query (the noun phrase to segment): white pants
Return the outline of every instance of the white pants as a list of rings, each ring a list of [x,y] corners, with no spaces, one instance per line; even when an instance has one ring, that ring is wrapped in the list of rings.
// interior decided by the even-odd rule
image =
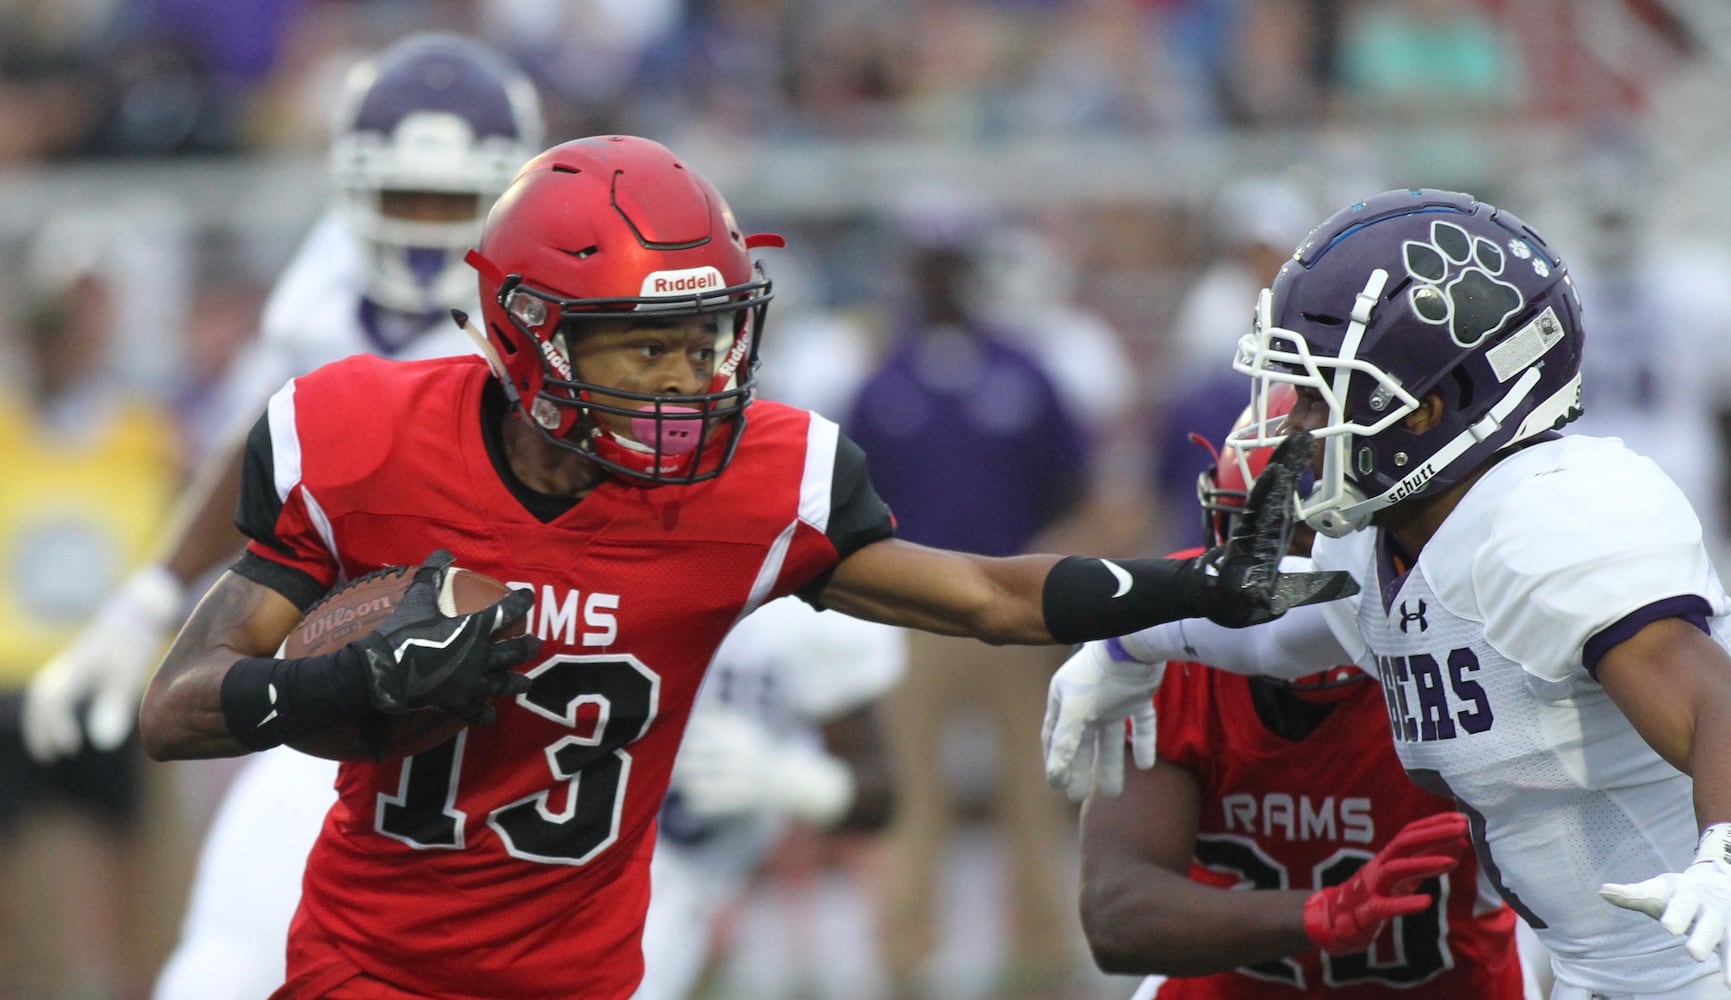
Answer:
[[[258,1000],[274,991],[285,979],[287,932],[300,897],[305,860],[336,797],[334,786],[338,764],[281,747],[249,757],[232,779],[202,847],[180,941],[155,984],[154,1000]]]

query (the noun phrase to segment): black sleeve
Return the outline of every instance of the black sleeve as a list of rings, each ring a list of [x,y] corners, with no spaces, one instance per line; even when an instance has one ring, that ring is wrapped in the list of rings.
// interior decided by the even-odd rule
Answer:
[[[258,419],[249,432],[242,457],[241,487],[234,516],[236,525],[244,535],[289,555],[293,554],[276,539],[276,528],[283,510],[283,503],[276,490],[273,448],[268,412]]]
[[[838,555],[838,562],[867,545],[893,536],[895,532],[894,516],[886,502],[878,495],[870,480],[864,451],[844,434],[839,434],[831,487],[832,505],[827,534]],[[828,584],[832,574],[826,571],[797,591],[798,596],[818,608],[817,596]]]
[[[293,553],[276,538],[275,530],[284,507],[275,487],[274,458],[267,412],[255,423],[248,435],[242,458],[241,488],[234,515],[236,525],[247,537],[292,557]],[[247,552],[230,569],[238,575],[281,593],[303,611],[327,593],[324,586],[302,571]]]
[[[229,569],[237,575],[278,592],[295,604],[303,613],[327,593],[326,588],[316,580],[302,571],[250,553],[245,553]]]

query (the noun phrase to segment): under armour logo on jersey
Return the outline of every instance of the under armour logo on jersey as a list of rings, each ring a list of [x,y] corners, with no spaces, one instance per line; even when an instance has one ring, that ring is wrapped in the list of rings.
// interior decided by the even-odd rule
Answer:
[[[1426,618],[1427,605],[1424,600],[1418,599],[1416,612],[1409,610],[1407,601],[1402,600],[1400,607],[1401,611],[1400,630],[1404,633],[1409,632],[1409,623],[1416,621],[1420,632],[1428,630],[1428,622]]]

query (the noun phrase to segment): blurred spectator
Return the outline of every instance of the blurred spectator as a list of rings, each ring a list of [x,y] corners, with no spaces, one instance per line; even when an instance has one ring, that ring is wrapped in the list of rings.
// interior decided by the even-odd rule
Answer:
[[[1170,352],[1157,378],[1154,449],[1155,484],[1164,514],[1156,526],[1158,547],[1171,548],[1191,539],[1196,477],[1212,465],[1211,455],[1188,440],[1192,432],[1209,441],[1223,440],[1248,398],[1245,380],[1230,367],[1239,336],[1249,333],[1257,296],[1305,235],[1317,214],[1306,189],[1284,178],[1256,176],[1231,180],[1216,193],[1208,219],[1210,259],[1185,295],[1170,328]]]
[[[1397,119],[1406,123],[1459,122],[1519,109],[1526,98],[1526,65],[1515,40],[1473,0],[1361,0],[1350,9],[1343,29],[1339,76],[1347,113]]]
[[[909,283],[895,338],[881,367],[863,383],[845,428],[872,459],[874,484],[897,515],[899,535],[909,541],[1000,555],[1017,553],[1071,510],[1089,488],[1088,439],[1036,357],[981,320],[969,297],[979,286],[976,266],[989,234],[985,214],[952,191],[910,195],[901,219],[901,270]],[[887,700],[891,732],[903,783],[900,809],[889,836],[883,926],[888,970],[902,996],[949,995],[952,985],[932,982],[943,902],[938,868],[959,826],[956,796],[942,762],[953,762],[949,736],[959,712],[970,707],[984,714],[996,738],[995,826],[1008,848],[1007,962],[993,996],[1047,996],[1075,970],[1074,921],[1063,880],[1070,818],[1043,782],[1038,747],[1027,738],[1043,716],[1043,682],[1058,660],[1054,650],[993,648],[972,640],[910,633],[908,675]],[[980,774],[956,776],[977,785]]]
[[[149,978],[151,957],[138,955],[135,906],[141,905],[152,860],[145,856],[143,759],[135,739],[109,751],[86,751],[50,765],[38,765],[24,751],[20,724],[24,687],[51,652],[64,643],[109,590],[144,559],[180,476],[172,419],[162,404],[129,391],[116,374],[117,364],[115,332],[126,303],[116,298],[110,258],[111,234],[83,227],[84,239],[65,243],[52,223],[25,271],[18,364],[7,369],[18,377],[0,401],[0,569],[0,996],[81,998],[137,995]]]

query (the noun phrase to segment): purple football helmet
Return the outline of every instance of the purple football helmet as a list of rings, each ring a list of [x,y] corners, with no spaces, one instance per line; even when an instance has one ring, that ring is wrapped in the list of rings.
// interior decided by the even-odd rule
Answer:
[[[366,296],[379,305],[414,316],[472,304],[475,280],[461,258],[479,239],[488,210],[527,160],[540,151],[544,128],[537,92],[529,78],[488,47],[453,34],[429,33],[407,37],[350,69],[338,107],[330,160],[332,179],[345,217],[363,247]],[[435,220],[398,217],[386,209],[387,196],[395,192],[469,196],[474,203]]]
[[[1388,191],[1336,213],[1309,234],[1258,299],[1254,330],[1240,341],[1234,369],[1253,376],[1252,421],[1228,440],[1241,451],[1277,442],[1283,429],[1269,404],[1270,389],[1283,382],[1316,392],[1327,407],[1326,423],[1312,430],[1324,460],[1314,491],[1300,501],[1300,515],[1315,529],[1335,538],[1365,527],[1374,513],[1401,500],[1447,489],[1508,445],[1561,426],[1580,414],[1582,332],[1578,297],[1566,267],[1548,244],[1519,218],[1464,194],[1427,189]],[[1421,435],[1401,425],[1432,391],[1442,395],[1443,418]]]

